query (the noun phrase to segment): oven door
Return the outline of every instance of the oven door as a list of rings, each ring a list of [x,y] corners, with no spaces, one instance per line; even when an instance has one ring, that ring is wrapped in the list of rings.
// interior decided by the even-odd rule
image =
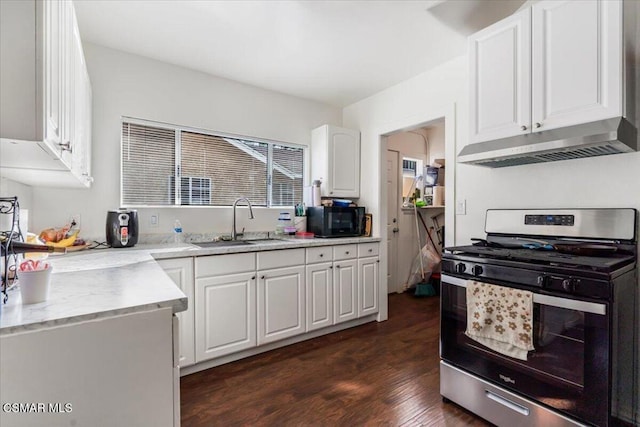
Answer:
[[[534,293],[534,351],[529,352],[526,362],[496,352],[465,336],[466,324],[466,280],[443,274],[441,280],[441,358],[449,363],[500,386],[523,395],[580,420],[599,426],[607,426],[609,422],[610,404],[610,374],[609,305],[604,303],[598,303]]]

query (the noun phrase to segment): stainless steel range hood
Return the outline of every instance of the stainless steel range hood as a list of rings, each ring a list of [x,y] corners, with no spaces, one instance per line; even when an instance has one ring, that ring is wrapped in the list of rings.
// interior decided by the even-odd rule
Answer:
[[[637,129],[628,121],[621,117],[583,124],[484,142],[466,145],[458,155],[457,162],[472,164],[494,168],[597,156],[638,151],[638,144]]]

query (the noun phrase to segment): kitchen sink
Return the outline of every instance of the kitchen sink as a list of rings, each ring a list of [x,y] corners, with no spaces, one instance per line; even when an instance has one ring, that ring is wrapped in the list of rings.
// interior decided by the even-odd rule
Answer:
[[[237,240],[233,241],[221,240],[217,241],[197,242],[191,242],[195,245],[204,248],[218,247],[237,246],[242,246],[250,244],[257,244],[271,242],[275,242],[280,241],[280,239],[274,238],[260,238],[258,239]]]
[[[249,244],[251,242],[240,240],[233,241],[219,241],[197,242],[191,242],[195,245],[204,248],[218,247],[237,246],[241,246]]]

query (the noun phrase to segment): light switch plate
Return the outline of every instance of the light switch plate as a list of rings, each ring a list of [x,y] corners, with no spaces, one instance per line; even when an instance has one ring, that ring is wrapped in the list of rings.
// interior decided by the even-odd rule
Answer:
[[[150,215],[149,226],[155,228],[159,226],[159,215],[156,213]]]
[[[466,215],[466,200],[464,199],[460,200],[459,199],[456,203],[456,215]]]

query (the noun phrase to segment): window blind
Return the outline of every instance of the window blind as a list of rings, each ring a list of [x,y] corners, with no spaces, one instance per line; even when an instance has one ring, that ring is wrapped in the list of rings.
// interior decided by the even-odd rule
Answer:
[[[167,183],[175,173],[175,130],[152,127],[128,123],[122,123],[122,205],[175,205],[175,192],[168,189]]]
[[[268,145],[264,143],[246,141],[183,131],[181,135],[181,160],[183,176],[196,176],[210,178],[212,183],[211,205],[225,206],[232,205],[235,199],[239,197],[248,197],[255,206],[267,206],[267,155]]]

